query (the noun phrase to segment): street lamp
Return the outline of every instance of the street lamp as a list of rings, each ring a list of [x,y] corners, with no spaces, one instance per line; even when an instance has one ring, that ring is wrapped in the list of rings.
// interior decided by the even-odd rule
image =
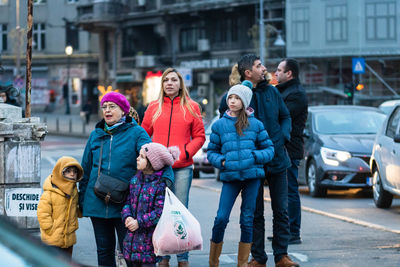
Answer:
[[[268,30],[271,30],[277,33],[277,38],[273,44],[276,46],[282,47],[285,46],[285,42],[282,37],[281,34],[282,31],[277,29],[273,26],[270,24],[266,24],[265,26],[264,16],[264,0],[260,0],[259,3],[260,7],[259,14],[259,42],[260,58],[264,65],[264,57],[265,31],[265,27],[266,25]]]
[[[63,87],[63,94],[64,100],[66,104],[66,114],[70,114],[70,107],[69,90],[70,70],[70,57],[73,53],[73,48],[71,45],[67,45],[65,49],[65,53],[67,56],[67,80]]]

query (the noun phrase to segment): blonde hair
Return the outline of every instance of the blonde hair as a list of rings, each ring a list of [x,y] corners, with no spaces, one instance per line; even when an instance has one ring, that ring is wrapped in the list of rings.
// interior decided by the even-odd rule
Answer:
[[[229,76],[229,86],[233,86],[241,83],[240,78],[240,74],[238,68],[238,64],[236,64],[232,67],[231,74]]]
[[[181,75],[176,69],[172,68],[167,68],[163,73],[161,79],[161,88],[159,96],[157,102],[158,100],[158,107],[152,119],[152,126],[159,117],[161,115],[162,107],[164,103],[164,97],[166,96],[164,90],[163,86],[165,78],[168,74],[172,72],[176,73],[180,82],[180,87],[178,95],[180,98],[180,107],[183,111],[185,117],[186,113],[186,109],[184,108],[187,108],[192,115],[197,118],[200,116],[194,112],[194,108],[190,105],[189,100],[191,99],[188,91],[184,83],[184,81]],[[199,108],[201,108],[200,105]]]
[[[272,79],[272,74],[267,71],[264,72],[265,80],[268,82],[266,83],[270,83]]]

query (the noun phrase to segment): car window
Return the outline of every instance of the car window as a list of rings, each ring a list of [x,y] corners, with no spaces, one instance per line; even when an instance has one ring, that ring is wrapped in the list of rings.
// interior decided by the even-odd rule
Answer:
[[[323,134],[373,134],[377,132],[380,128],[385,118],[385,114],[369,110],[355,110],[331,110],[320,112],[315,113],[315,121],[314,123],[316,131]]]
[[[392,113],[390,116],[387,126],[386,133],[387,136],[393,138],[395,134],[398,127],[400,116],[400,106],[398,106]]]

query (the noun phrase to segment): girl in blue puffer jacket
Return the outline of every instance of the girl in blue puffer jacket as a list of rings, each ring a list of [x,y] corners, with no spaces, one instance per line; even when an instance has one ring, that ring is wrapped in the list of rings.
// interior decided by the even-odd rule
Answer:
[[[231,87],[227,95],[226,100],[229,108],[220,120],[216,121],[212,127],[212,131],[207,151],[207,157],[210,163],[215,167],[220,169],[220,178],[223,183],[217,215],[214,222],[210,247],[209,266],[218,266],[219,262],[219,257],[221,253],[224,233],[229,220],[229,216],[237,196],[241,192],[242,200],[240,217],[241,235],[238,251],[238,266],[247,266],[247,262],[251,247],[252,237],[253,220],[256,203],[256,198],[261,179],[265,176],[263,166],[274,157],[274,147],[262,123],[254,117],[252,108],[249,107],[252,96],[252,84],[248,80],[242,83]]]

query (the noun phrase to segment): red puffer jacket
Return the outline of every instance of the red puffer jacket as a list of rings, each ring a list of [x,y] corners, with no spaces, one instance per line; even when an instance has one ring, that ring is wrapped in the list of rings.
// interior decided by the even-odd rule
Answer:
[[[192,158],[205,142],[205,131],[200,112],[199,104],[190,99],[188,100],[193,110],[199,117],[194,117],[186,107],[184,112],[180,105],[180,97],[176,97],[172,100],[168,97],[164,97],[164,102],[161,114],[152,126],[152,119],[158,107],[159,101],[154,101],[150,103],[146,111],[141,125],[153,140],[151,141],[165,145],[167,147],[174,146],[178,146],[181,153],[179,159],[174,163],[173,168],[181,168],[189,166],[193,164],[193,160]]]

